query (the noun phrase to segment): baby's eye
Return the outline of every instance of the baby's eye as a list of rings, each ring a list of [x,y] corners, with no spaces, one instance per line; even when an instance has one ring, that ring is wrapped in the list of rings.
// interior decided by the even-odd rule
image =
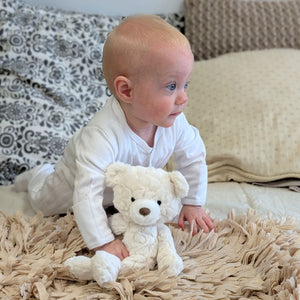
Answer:
[[[171,91],[174,91],[176,88],[176,83],[172,83],[168,85],[167,88],[168,89]]]
[[[189,84],[189,82],[186,82],[184,86],[184,89],[187,89]]]

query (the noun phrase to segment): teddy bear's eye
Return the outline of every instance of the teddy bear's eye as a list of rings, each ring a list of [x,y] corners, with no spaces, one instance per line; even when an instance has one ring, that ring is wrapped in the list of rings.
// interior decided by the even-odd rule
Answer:
[[[135,198],[133,197],[131,197],[131,202],[134,202],[135,200]]]
[[[161,201],[159,199],[157,202],[158,205],[161,205]]]

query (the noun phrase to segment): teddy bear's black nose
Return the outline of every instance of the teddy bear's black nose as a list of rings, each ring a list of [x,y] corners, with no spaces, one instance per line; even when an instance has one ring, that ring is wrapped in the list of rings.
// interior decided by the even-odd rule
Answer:
[[[140,209],[139,212],[141,215],[146,216],[150,214],[151,210],[148,208],[144,207]]]

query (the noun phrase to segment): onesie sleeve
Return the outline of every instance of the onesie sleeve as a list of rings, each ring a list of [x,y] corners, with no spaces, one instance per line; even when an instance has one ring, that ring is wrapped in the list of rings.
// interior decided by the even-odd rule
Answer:
[[[108,164],[113,161],[113,156],[112,147],[107,139],[100,133],[98,128],[83,128],[76,142],[75,179],[74,183],[73,204],[73,210],[75,219],[82,236],[88,248],[92,249],[103,245],[113,240],[114,237],[108,224],[107,217],[103,205],[103,196],[105,187],[104,178],[104,172]]]
[[[181,200],[183,204],[192,205],[197,205],[201,206],[205,204],[207,191],[207,176],[206,153],[205,146],[200,136],[198,129],[190,125],[183,114],[181,114],[176,125],[178,127],[177,132],[177,140],[174,152],[174,158],[178,169],[185,177],[189,185],[189,191],[187,197]]]

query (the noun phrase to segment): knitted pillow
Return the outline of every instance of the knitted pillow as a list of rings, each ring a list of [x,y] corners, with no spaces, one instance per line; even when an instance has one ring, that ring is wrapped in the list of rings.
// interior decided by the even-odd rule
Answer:
[[[209,182],[236,180],[240,182],[267,182],[287,178],[300,178],[300,128],[299,124],[300,116],[300,50],[286,49],[271,49],[228,54],[206,61],[196,62],[191,78],[191,82],[188,89],[189,101],[185,113],[190,123],[198,128],[206,146]]]
[[[230,0],[185,0],[185,33],[190,42],[196,60],[207,59],[212,58],[225,53],[236,52],[248,50],[278,48],[300,48],[300,0],[276,1],[252,1]]]

